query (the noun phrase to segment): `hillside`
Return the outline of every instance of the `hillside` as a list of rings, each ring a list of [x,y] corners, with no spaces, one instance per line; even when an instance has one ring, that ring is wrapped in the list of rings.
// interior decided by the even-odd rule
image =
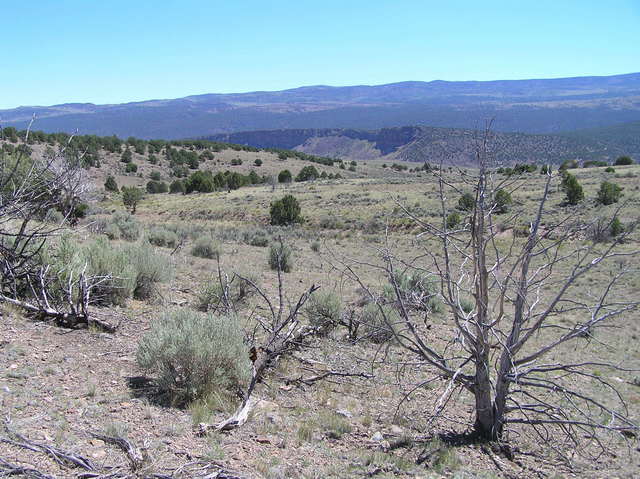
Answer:
[[[640,120],[640,72],[624,75],[532,80],[492,81],[483,82],[461,81],[404,82],[373,86],[313,86],[273,92],[256,92],[232,94],[205,94],[176,99],[155,100],[113,105],[96,105],[88,103],[65,104],[45,107],[23,107],[0,111],[3,124],[24,129],[34,114],[38,117],[37,128],[46,131],[77,131],[81,134],[112,135],[172,139],[251,130],[328,128],[375,129],[408,125],[425,125],[459,128],[475,128],[487,118],[496,117],[496,130],[535,133],[549,133],[607,126],[619,123]]]
[[[630,154],[636,158],[640,158],[640,121],[618,124],[606,127],[581,130],[565,133],[562,135],[576,139],[585,139],[590,141],[594,141],[606,146],[609,150],[615,154]]]
[[[49,299],[53,308],[67,308],[58,289],[79,278],[105,273],[88,309],[94,323],[75,325],[32,314],[15,304],[0,303],[0,407],[2,411],[0,474],[19,477],[206,478],[421,478],[636,477],[639,466],[640,371],[637,252],[638,166],[571,169],[584,190],[584,201],[568,207],[557,169],[550,178],[537,171],[507,176],[498,172],[489,179],[512,193],[508,211],[489,215],[493,239],[486,247],[495,279],[515,278],[536,211],[544,212],[543,235],[535,240],[528,296],[529,322],[556,304],[544,328],[533,333],[516,360],[571,334],[550,353],[503,377],[511,383],[510,404],[533,405],[531,411],[509,410],[504,442],[485,442],[472,435],[477,407],[474,392],[442,373],[442,364],[464,378],[474,378],[474,359],[454,318],[465,313],[465,323],[477,327],[473,261],[468,261],[475,215],[461,208],[461,194],[473,192],[475,170],[445,169],[442,184],[434,174],[383,168],[380,161],[360,162],[353,172],[320,158],[205,141],[165,142],[34,134],[28,142],[0,140],[2,161],[28,146],[36,157],[66,144],[70,155],[83,152],[94,187],[85,216],[70,224],[58,215],[37,216],[31,226],[39,228],[43,219],[50,231],[35,273],[52,275]],[[133,215],[125,210],[122,192],[104,190],[105,175],[115,175],[119,185],[144,185],[157,172],[165,182],[186,178],[170,175],[187,165],[189,175],[208,170],[270,176],[287,167],[295,174],[309,164],[335,177],[311,182],[262,183],[201,193],[144,195]],[[504,301],[503,282],[491,280],[491,338],[508,338],[517,314],[515,280]],[[282,226],[271,224],[271,204],[292,194],[305,221]],[[226,431],[210,429],[233,415],[250,390],[252,407],[246,421]],[[623,200],[605,205],[595,201],[604,180],[621,187]],[[504,346],[494,339],[487,346],[487,368],[494,381]],[[536,425],[551,410],[582,425],[568,430],[564,423]],[[443,262],[451,260],[456,302],[441,284]],[[273,270],[273,254],[282,242],[286,245],[288,273]],[[441,352],[447,362],[435,363],[405,340],[415,336],[427,350]],[[588,266],[560,301],[556,297],[566,278],[581,265]],[[456,241],[445,256],[440,228],[445,219]],[[169,382],[145,357],[168,358]],[[612,217],[625,228],[618,238],[608,235]],[[246,389],[247,376],[263,371],[253,390]],[[20,288],[20,297],[30,301],[39,289]],[[0,233],[11,235],[13,224],[3,216]],[[211,388],[193,386],[200,377],[210,378]],[[624,429],[602,428],[612,423],[611,410]],[[545,189],[549,202],[538,210]],[[126,173],[128,164],[137,164],[137,172]],[[165,342],[150,341],[164,331]],[[7,212],[22,216],[28,207]],[[288,348],[272,351],[289,338]],[[131,162],[121,159],[130,150]]]
[[[364,160],[381,159],[390,161],[399,160],[439,163],[442,159],[447,162],[468,163],[472,158],[476,131],[465,129],[454,129],[412,126],[414,127],[386,128],[377,130],[323,129],[253,131],[216,135],[205,138],[212,140],[230,142],[264,148],[278,147],[296,150],[315,155],[352,160]],[[623,154],[640,156],[640,147],[625,139],[606,134],[592,135],[589,131],[569,135],[535,135],[519,133],[496,133],[496,160],[503,162],[538,162],[557,163],[567,159],[596,159],[609,161]]]
[[[304,167],[314,167],[322,179],[330,179],[397,176],[402,174],[395,170],[381,168],[379,164],[348,165],[338,160],[285,149],[270,149],[203,140],[140,140],[132,137],[124,140],[114,137],[101,137],[90,135],[70,136],[64,133],[50,134],[39,131],[30,131],[28,143],[24,141],[26,131],[17,131],[11,127],[3,129],[0,139],[0,154],[11,154],[16,151],[28,151],[32,158],[45,158],[64,149],[66,157],[80,160],[85,169],[87,178],[92,184],[92,191],[101,191],[108,176],[113,176],[118,186],[134,186],[145,189],[151,181],[161,182],[167,187],[177,181],[186,184],[195,173],[230,176],[235,174],[241,183],[230,189],[276,182],[280,171],[289,170],[294,179]],[[227,189],[227,185],[217,185],[216,189],[221,190]]]

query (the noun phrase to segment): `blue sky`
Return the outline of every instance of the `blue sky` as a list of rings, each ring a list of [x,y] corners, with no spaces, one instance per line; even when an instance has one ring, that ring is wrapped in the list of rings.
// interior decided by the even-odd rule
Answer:
[[[159,98],[172,98],[202,93],[284,89],[305,85],[378,84],[409,80],[475,80],[543,78],[640,72],[640,0],[567,0],[491,1],[431,0],[254,1],[128,0],[37,0],[28,2],[3,2],[0,11],[0,33],[3,54],[0,60],[0,108],[73,102],[112,103]]]

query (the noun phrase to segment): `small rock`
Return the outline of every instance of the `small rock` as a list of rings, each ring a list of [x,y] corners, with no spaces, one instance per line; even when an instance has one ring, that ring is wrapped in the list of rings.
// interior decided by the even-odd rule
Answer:
[[[381,432],[379,431],[378,431],[374,433],[371,439],[376,442],[380,442],[384,440],[384,438]]]
[[[268,471],[267,477],[269,477],[275,479],[285,479],[288,477],[286,473],[286,469],[282,466],[272,466]]]
[[[255,439],[256,442],[263,444],[271,444],[271,440],[268,437],[264,436],[257,436]]]
[[[336,410],[336,414],[340,415],[347,418],[352,418],[353,416],[353,415],[350,411],[343,409],[339,410]]]
[[[105,457],[107,453],[106,452],[105,450],[101,449],[92,453],[92,457],[96,458],[96,459]]]
[[[399,426],[395,425],[392,425],[390,429],[390,432],[395,435],[398,436],[402,435],[404,433],[404,429]]]
[[[15,364],[11,364],[8,369],[10,369],[14,370],[18,368],[18,365],[14,363]]]
[[[270,423],[275,424],[280,424],[282,423],[282,419],[278,414],[271,412],[273,413],[266,413],[265,417]]]

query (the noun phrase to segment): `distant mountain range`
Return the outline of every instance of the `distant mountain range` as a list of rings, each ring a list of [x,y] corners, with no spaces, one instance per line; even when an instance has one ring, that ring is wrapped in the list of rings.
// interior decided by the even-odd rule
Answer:
[[[254,130],[339,128],[344,129],[373,130],[406,125],[424,125],[462,129],[472,129],[482,125],[487,118],[494,118],[497,131],[547,134],[574,130],[606,127],[621,123],[640,121],[640,72],[623,75],[534,80],[448,82],[444,81],[395,83],[375,86],[350,86],[344,87],[312,86],[274,92],[258,92],[234,94],[208,94],[168,100],[155,100],[113,105],[67,104],[44,107],[22,107],[0,111],[2,126],[26,127],[34,113],[37,118],[34,128],[50,132],[61,131],[128,137],[175,139]]]
[[[293,149],[317,156],[324,156],[352,160],[367,160],[376,159],[416,161],[437,163],[441,160],[463,164],[471,163],[478,134],[476,130],[466,129],[411,126],[367,130],[345,129],[295,129],[254,131],[220,134],[204,137],[209,140],[247,145],[260,148],[280,148]],[[495,132],[492,144],[496,160],[508,163],[521,162],[558,163],[566,159],[597,160],[612,160],[624,154],[640,159],[640,121],[598,129],[580,130],[565,134],[534,134]]]

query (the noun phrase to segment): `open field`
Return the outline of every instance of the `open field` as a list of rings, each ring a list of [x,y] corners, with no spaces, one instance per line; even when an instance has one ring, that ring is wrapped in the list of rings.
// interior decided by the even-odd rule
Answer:
[[[119,326],[113,335],[92,328],[69,330],[29,318],[13,306],[1,304],[0,346],[0,414],[9,420],[11,429],[32,440],[84,455],[99,465],[125,463],[122,453],[87,434],[93,432],[126,437],[144,450],[144,464],[138,476],[185,467],[173,477],[193,477],[223,469],[248,477],[282,478],[367,477],[635,477],[640,466],[639,438],[605,435],[609,452],[599,455],[596,442],[583,438],[579,448],[553,437],[547,442],[526,426],[515,425],[507,437],[513,454],[509,458],[484,443],[454,444],[440,438],[463,433],[473,425],[473,397],[465,391],[454,397],[439,420],[428,420],[448,382],[441,379],[422,384],[435,370],[392,342],[376,344],[363,337],[350,338],[345,327],[337,326],[325,336],[314,336],[296,351],[282,357],[255,389],[259,401],[246,424],[228,433],[196,434],[198,423],[214,423],[228,417],[239,403],[233,395],[221,393],[186,406],[171,405],[135,361],[139,341],[169,308],[196,308],[200,291],[218,275],[218,261],[192,255],[194,245],[204,237],[218,244],[221,269],[253,277],[272,301],[278,295],[278,275],[268,264],[269,245],[281,238],[293,251],[293,271],[283,274],[287,308],[313,284],[340,297],[343,310],[359,317],[365,308],[360,285],[346,272],[348,265],[370,289],[382,292],[389,281],[378,268],[389,254],[399,263],[428,268],[428,252],[440,256],[439,242],[424,236],[420,221],[442,222],[437,179],[433,174],[396,172],[378,162],[359,163],[355,172],[317,164],[318,170],[341,174],[344,179],[255,186],[203,194],[149,194],[141,201],[133,218],[143,232],[134,242],[144,242],[153,229],[172,230],[182,241],[175,247],[154,247],[157,254],[167,258],[174,272],[149,301],[129,299],[123,307],[96,308],[97,315]],[[612,320],[611,327],[554,351],[552,360],[574,362],[592,356],[623,366],[626,372],[592,366],[591,377],[568,378],[572,386],[607,402],[610,395],[598,378],[604,377],[616,384],[628,408],[628,418],[640,421],[640,316],[636,309]],[[584,188],[585,200],[575,207],[562,206],[564,195],[555,176],[544,219],[546,225],[557,224],[567,217],[584,222],[617,216],[625,226],[638,219],[640,166],[623,166],[608,174],[603,168],[571,169]],[[81,244],[91,243],[123,206],[120,194],[102,191],[106,174],[114,174],[119,185],[144,185],[154,170],[168,180],[166,164],[151,165],[134,154],[139,174],[126,174],[116,155],[104,157],[101,168],[91,168],[88,173],[96,188],[89,215],[68,232]],[[503,252],[525,241],[516,230],[529,224],[544,188],[545,176],[536,172],[523,175],[512,187],[513,205],[509,214],[501,215],[505,222],[495,247]],[[257,173],[274,176],[285,167],[295,174],[310,162],[294,159],[281,160],[273,153],[224,150],[200,169],[234,169],[246,175],[257,158],[264,160]],[[27,465],[57,477],[77,477],[79,473],[39,453],[3,443],[2,459]],[[289,193],[299,199],[304,223],[285,227],[270,226],[269,204]],[[570,295],[575,300],[587,299],[624,265],[613,260],[578,280]],[[263,299],[255,294],[239,307],[239,321],[249,337],[260,339],[257,319],[268,314]],[[429,316],[424,335],[434,347],[445,345],[454,328],[446,307]],[[614,181],[623,188],[622,202],[607,206],[595,204],[596,192],[603,180]],[[640,271],[616,286],[616,298],[636,298],[640,291]],[[445,173],[448,183],[468,192],[457,170]],[[575,313],[560,315],[559,323],[570,329],[581,321]],[[562,247],[569,250],[588,244],[588,237],[576,237]],[[638,248],[637,234],[619,247],[628,254]],[[353,376],[330,375],[316,382],[303,379],[335,371]],[[553,285],[541,289],[542,302],[555,294]],[[444,203],[453,211],[460,195],[449,196]],[[416,462],[426,448],[434,453],[419,466]],[[553,332],[543,331],[530,347],[540,344]],[[568,264],[553,274],[558,277],[570,270]],[[111,239],[110,245],[128,244],[122,239]],[[233,159],[242,159],[242,165],[230,166]],[[637,256],[631,264],[637,271]]]

